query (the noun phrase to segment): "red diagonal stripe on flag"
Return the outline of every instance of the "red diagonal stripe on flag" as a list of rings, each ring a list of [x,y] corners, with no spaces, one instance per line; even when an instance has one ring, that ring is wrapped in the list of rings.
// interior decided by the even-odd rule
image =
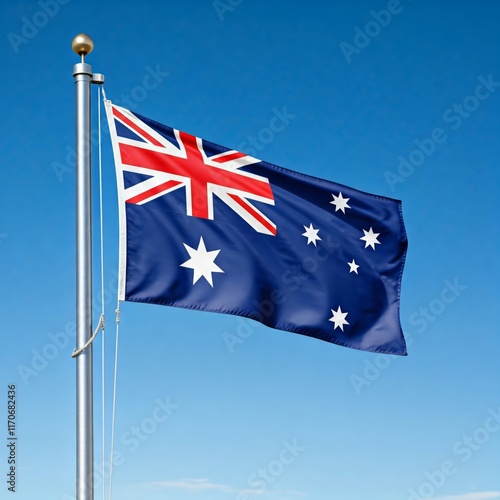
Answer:
[[[222,163],[230,161],[247,156],[246,154],[235,151],[235,152],[213,159],[213,161],[218,163]]]
[[[265,218],[249,203],[243,199],[239,196],[234,194],[228,193],[228,196],[232,199],[239,205],[247,212],[248,212],[259,222],[272,234],[275,236],[277,233],[276,227],[272,224]]]
[[[144,201],[153,196],[161,192],[170,190],[174,187],[182,184],[182,182],[171,180],[163,183],[157,186],[147,190],[137,195],[127,199],[126,202],[133,204],[139,204]]]
[[[137,133],[145,138],[149,141],[156,146],[162,147],[164,146],[149,134],[140,128],[122,113],[113,106],[113,114],[122,121],[129,127]]]

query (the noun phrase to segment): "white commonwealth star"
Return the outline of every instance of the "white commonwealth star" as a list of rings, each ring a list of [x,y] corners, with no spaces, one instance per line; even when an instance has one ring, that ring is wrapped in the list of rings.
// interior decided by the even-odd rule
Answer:
[[[201,236],[197,250],[184,243],[185,248],[191,258],[179,266],[193,269],[193,285],[203,276],[213,288],[212,273],[224,273],[224,271],[217,266],[214,262],[220,250],[207,251],[202,237]]]
[[[369,245],[370,246],[375,250],[375,244],[380,244],[380,243],[377,238],[380,234],[381,233],[374,233],[372,227],[370,227],[369,231],[367,231],[363,229],[363,231],[365,235],[359,239],[365,241],[365,247],[366,249]]]
[[[304,225],[305,226],[303,226],[306,231],[301,235],[308,238],[307,244],[313,243],[315,247],[316,245],[316,241],[319,240],[321,241],[321,239],[318,235],[319,229],[315,229],[312,225],[312,223],[311,222],[309,228]]]
[[[341,308],[339,305],[337,312],[332,309],[331,310],[332,314],[332,318],[328,320],[334,323],[334,328],[335,330],[338,326],[343,332],[343,325],[347,325],[349,324],[345,319],[348,314],[347,312],[342,312]]]
[[[356,264],[354,259],[353,258],[352,262],[348,262],[349,267],[350,265],[350,269],[349,273],[354,272],[357,274],[358,274],[358,269],[360,266]]]
[[[342,211],[345,215],[345,208],[351,208],[347,202],[351,199],[349,198],[343,198],[342,194],[340,191],[338,197],[333,194],[332,195],[334,199],[329,203],[335,205],[335,212],[339,211],[337,210],[342,210]]]

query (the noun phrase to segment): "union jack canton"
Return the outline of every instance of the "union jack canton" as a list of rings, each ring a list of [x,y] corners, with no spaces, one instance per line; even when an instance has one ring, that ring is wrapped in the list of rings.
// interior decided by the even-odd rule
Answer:
[[[306,335],[344,346],[368,351],[405,355],[406,347],[399,320],[400,287],[407,245],[400,201],[365,193],[348,187],[281,168],[240,152],[225,148],[161,124],[105,101],[116,166],[119,201],[120,233],[119,300],[153,303],[244,316],[274,328]]]

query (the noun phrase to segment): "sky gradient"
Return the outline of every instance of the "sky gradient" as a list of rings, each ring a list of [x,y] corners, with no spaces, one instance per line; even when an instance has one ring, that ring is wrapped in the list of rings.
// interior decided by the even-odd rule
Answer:
[[[15,2],[6,0],[1,5],[3,129],[0,210],[0,291],[1,315],[0,389],[5,402],[9,384],[16,386],[17,462],[16,494],[10,494],[2,480],[0,498],[70,500],[75,496],[75,361],[70,357],[75,344],[75,148],[73,66],[79,59],[71,50],[71,39],[83,30],[93,37],[96,49],[85,60],[105,76],[105,92],[112,101],[162,123],[287,168],[402,201],[409,246],[401,297],[401,319],[410,354],[404,358],[359,352],[233,317],[143,304],[122,303],[113,492],[117,499],[230,500],[345,500],[482,500],[500,498],[499,263],[498,201],[500,194],[500,5],[492,1],[433,2],[429,0],[333,1],[198,0],[187,2],[109,2],[57,0]],[[117,198],[111,144],[103,124],[106,337],[106,415],[109,424],[118,256]],[[101,498],[100,392],[101,336],[95,344],[95,422],[96,499]],[[95,220],[95,324],[100,311],[98,226]],[[268,134],[276,112],[290,116],[284,129]],[[5,436],[0,457],[2,477],[8,472],[8,442]],[[97,161],[93,161],[94,213],[98,210]],[[93,129],[97,129],[97,87],[92,88]],[[227,333],[242,341],[228,346]],[[104,435],[109,450],[109,425]]]

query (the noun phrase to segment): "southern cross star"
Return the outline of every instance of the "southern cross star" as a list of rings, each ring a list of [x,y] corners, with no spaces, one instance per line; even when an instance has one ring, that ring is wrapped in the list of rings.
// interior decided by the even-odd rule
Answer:
[[[319,229],[315,229],[312,225],[312,223],[311,222],[309,228],[304,225],[305,226],[303,226],[306,231],[301,235],[308,238],[307,244],[313,243],[315,247],[316,245],[316,241],[319,240],[321,241],[321,239],[318,235]]]
[[[365,241],[365,247],[366,249],[369,245],[370,246],[375,250],[375,244],[380,244],[380,243],[377,238],[380,234],[381,233],[374,233],[372,227],[370,227],[369,231],[367,231],[363,229],[363,231],[365,235],[359,239]]]
[[[334,200],[329,203],[335,205],[335,211],[336,213],[339,209],[340,210],[345,214],[345,208],[351,208],[348,204],[348,200],[349,202],[350,198],[343,198],[342,194],[340,191],[338,196],[333,195],[332,193],[333,199]]]
[[[339,327],[343,332],[343,325],[347,325],[349,324],[345,319],[348,314],[347,312],[342,312],[340,305],[337,310],[338,311],[333,311],[335,310],[331,309],[332,314],[332,318],[328,320],[334,323],[334,329],[338,328]]]
[[[359,265],[356,264],[354,259],[353,258],[352,262],[348,262],[349,267],[350,265],[350,269],[349,273],[354,272],[357,274],[358,274],[358,271]]]
[[[224,273],[224,271],[218,266],[214,262],[221,249],[207,252],[203,238],[201,236],[197,250],[184,243],[184,246],[190,257],[188,260],[179,266],[193,269],[193,285],[203,276],[209,284],[213,287],[212,273]]]

